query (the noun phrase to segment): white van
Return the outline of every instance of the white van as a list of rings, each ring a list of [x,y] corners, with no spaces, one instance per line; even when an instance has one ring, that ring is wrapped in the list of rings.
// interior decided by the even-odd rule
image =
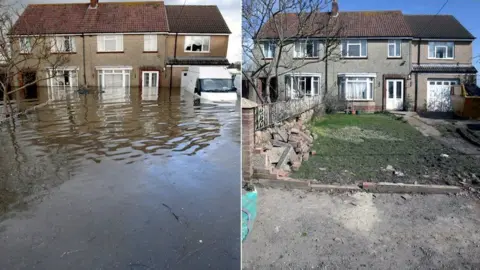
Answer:
[[[235,102],[238,98],[237,90],[233,83],[234,83],[233,78],[231,74],[226,67],[210,66],[191,66],[182,79],[181,84],[182,91],[187,91],[192,93],[204,100],[215,102]]]

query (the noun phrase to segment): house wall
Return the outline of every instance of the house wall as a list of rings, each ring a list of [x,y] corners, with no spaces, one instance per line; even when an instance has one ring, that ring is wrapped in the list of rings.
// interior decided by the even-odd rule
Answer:
[[[405,78],[405,85],[409,84],[408,75],[411,69],[410,52],[410,41],[405,39],[402,43],[401,54],[402,58],[387,58],[388,40],[368,40],[368,45],[367,58],[359,59],[352,59],[344,58],[333,61],[329,59],[327,76],[328,80],[328,93],[337,97],[339,91],[338,84],[338,73],[374,73],[376,76],[374,87],[373,101],[363,101],[355,102],[356,109],[373,110],[382,110],[384,95],[384,80],[386,77],[395,78]],[[287,48],[286,51],[289,51],[289,58],[284,61],[296,61],[295,67],[300,67],[293,72],[298,73],[317,73],[321,74],[321,88],[324,89],[325,81],[325,63],[317,60],[293,60],[293,50]],[[279,85],[279,93],[280,99],[284,99],[291,94],[285,92],[285,86],[284,75],[278,79]],[[339,47],[334,54],[340,54],[340,49]],[[280,69],[280,73],[286,70]]]
[[[229,35],[214,35],[210,36],[210,52],[203,53],[195,52],[185,52],[184,45],[185,35],[178,35],[177,40],[177,49],[176,56],[179,57],[185,56],[204,57],[208,56],[221,57],[226,57],[228,48],[228,43]],[[166,55],[170,57],[174,57],[175,43],[175,35],[168,35],[166,43],[167,49]]]
[[[138,87],[140,83],[141,69],[156,70],[160,71],[160,82],[163,86],[165,80],[164,67],[165,67],[166,35],[157,35],[157,52],[144,52],[144,35],[129,34],[123,36],[124,48],[124,52],[97,52],[97,35],[89,35],[84,37],[84,42],[82,36],[76,36],[75,41],[76,53],[61,54],[67,57],[68,61],[64,66],[74,66],[79,68],[78,76],[79,84],[86,84],[89,86],[98,86],[98,79],[96,67],[103,66],[130,66],[133,68],[130,74],[130,83],[131,87]],[[51,65],[45,62],[37,69],[37,77],[46,77],[46,70]],[[34,66],[35,59],[25,62],[25,67]],[[42,80],[36,85],[41,86],[47,86],[47,80]],[[52,54],[50,59],[52,62],[57,54]],[[85,69],[83,60],[85,55]],[[86,76],[86,83],[84,79],[84,72]]]
[[[472,64],[472,53],[473,55],[472,42],[470,41],[455,41],[454,59],[428,59],[428,45],[429,41],[422,41],[420,47],[420,64],[431,63],[437,63],[454,64],[458,63],[463,64]],[[412,43],[411,55],[411,59],[412,63],[417,63],[418,59],[417,60],[418,52],[418,40],[414,40]]]

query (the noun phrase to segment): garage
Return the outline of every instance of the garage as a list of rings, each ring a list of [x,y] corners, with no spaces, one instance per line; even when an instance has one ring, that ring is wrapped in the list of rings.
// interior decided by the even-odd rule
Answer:
[[[427,82],[427,111],[447,112],[452,110],[451,99],[450,95],[451,85],[458,85],[459,83],[458,79],[429,79]]]

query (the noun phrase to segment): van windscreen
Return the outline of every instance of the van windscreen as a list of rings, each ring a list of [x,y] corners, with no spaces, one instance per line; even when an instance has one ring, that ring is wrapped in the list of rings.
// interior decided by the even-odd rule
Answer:
[[[223,92],[232,91],[233,86],[233,82],[232,79],[200,79],[201,87],[202,92]]]

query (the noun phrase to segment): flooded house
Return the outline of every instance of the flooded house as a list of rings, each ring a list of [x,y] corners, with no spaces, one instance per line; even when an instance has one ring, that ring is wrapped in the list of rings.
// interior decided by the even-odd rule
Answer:
[[[36,81],[24,91],[24,96],[35,98],[40,88],[48,88],[48,97],[60,99],[65,89],[75,90],[82,86],[93,88],[114,89],[112,94],[123,94],[125,89],[136,88],[151,93],[157,93],[162,88],[180,88],[181,80],[190,66],[228,66],[229,62],[226,58],[230,31],[217,6],[185,6],[165,5],[164,1],[142,2],[113,2],[103,3],[95,0],[88,3],[38,4],[28,5],[15,24],[11,33],[16,39],[14,46],[19,46],[22,55],[34,53],[33,38],[41,36],[53,44],[49,58],[38,65],[26,60],[20,67],[21,71],[14,82],[17,87]],[[64,64],[52,67],[50,59],[59,55],[65,56]]]

